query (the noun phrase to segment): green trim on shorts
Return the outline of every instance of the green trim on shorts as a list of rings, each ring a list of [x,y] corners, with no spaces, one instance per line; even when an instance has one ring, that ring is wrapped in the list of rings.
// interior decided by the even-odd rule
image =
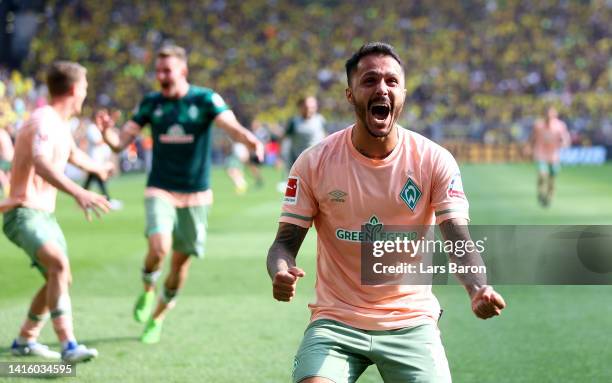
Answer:
[[[165,199],[157,197],[147,197],[145,200],[146,222],[145,236],[148,237],[160,233],[172,235],[173,239],[173,250],[200,258],[204,256],[207,233],[207,218],[210,205],[202,205],[183,208],[177,208]]]
[[[375,364],[385,382],[451,383],[451,379],[448,364],[436,325],[432,323],[394,330],[370,331],[358,329],[333,320],[321,319],[313,322],[308,326],[294,361],[292,381],[296,383],[310,377],[321,377],[329,379],[336,383],[354,383],[369,365]]]
[[[3,219],[3,230],[8,239],[26,252],[30,258],[32,263],[32,267],[36,267],[40,271],[43,276],[46,276],[46,270],[42,264],[38,261],[37,252],[45,244],[51,242],[59,246],[65,255],[67,255],[67,244],[63,233],[56,219],[54,214],[40,210],[23,207],[19,207],[4,213]]]

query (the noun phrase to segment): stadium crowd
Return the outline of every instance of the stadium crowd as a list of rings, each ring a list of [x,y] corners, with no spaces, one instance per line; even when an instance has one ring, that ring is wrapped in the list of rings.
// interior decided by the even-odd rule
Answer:
[[[255,118],[265,122],[284,124],[294,111],[295,100],[305,93],[316,93],[332,130],[342,128],[350,116],[350,109],[343,97],[345,85],[344,58],[366,40],[384,40],[396,46],[406,60],[406,81],[409,98],[401,123],[438,140],[458,138],[497,143],[526,140],[534,119],[554,103],[572,131],[574,143],[612,144],[610,50],[612,46],[609,28],[610,5],[604,1],[577,2],[569,1],[522,2],[518,1],[428,2],[370,2],[364,7],[353,2],[252,0],[241,2],[223,0],[166,2],[137,0],[132,2],[80,0],[61,1],[49,6],[25,67],[28,72],[39,73],[52,61],[60,57],[81,62],[89,69],[91,104],[131,110],[140,96],[155,86],[153,62],[155,49],[170,40],[190,49],[191,81],[217,89],[245,123]]]

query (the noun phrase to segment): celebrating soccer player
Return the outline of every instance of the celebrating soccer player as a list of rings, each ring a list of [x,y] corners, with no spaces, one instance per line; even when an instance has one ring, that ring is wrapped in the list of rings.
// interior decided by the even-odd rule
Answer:
[[[86,361],[98,355],[97,350],[78,344],[73,331],[69,286],[72,280],[67,252],[66,241],[54,215],[57,189],[73,196],[88,218],[92,213],[107,212],[110,206],[105,197],[83,189],[64,175],[65,164],[69,162],[104,179],[112,168],[99,165],[78,148],[73,139],[68,121],[72,116],[80,113],[87,90],[86,69],[77,63],[60,61],[51,65],[47,75],[47,86],[51,98],[50,105],[38,108],[17,135],[12,169],[10,197],[0,204],[0,210],[4,212],[3,230],[7,237],[30,256],[32,263],[41,273],[45,279],[45,283],[32,300],[29,312],[18,336],[10,347],[14,356],[31,355],[47,358],[59,358],[61,355],[36,341],[50,312],[54,329],[62,345],[61,359],[70,362]]]
[[[212,123],[224,130],[233,140],[243,143],[263,161],[264,145],[249,131],[240,124],[221,96],[212,90],[192,85],[187,80],[188,69],[186,51],[179,46],[165,46],[158,52],[156,62],[156,76],[162,90],[145,96],[135,113],[117,135],[113,129],[115,122],[108,112],[100,111],[95,118],[105,140],[116,153],[126,148],[146,125],[150,125],[153,139],[153,159],[145,193],[146,221],[146,235],[148,239],[148,250],[142,272],[144,291],[138,298],[134,308],[134,317],[136,321],[146,324],[140,340],[145,343],[156,343],[160,340],[163,320],[167,312],[174,304],[177,294],[185,282],[192,256],[203,257],[207,224],[207,213],[212,200],[210,185],[211,148],[212,142]],[[161,272],[162,261],[172,248],[171,269],[164,284],[157,306],[153,312],[156,284]]]
[[[290,301],[294,295],[297,282],[305,274],[296,264],[296,256],[309,227],[314,223],[318,239],[316,300],[311,306],[311,320],[295,358],[293,382],[354,382],[371,363],[376,364],[385,382],[450,382],[450,373],[437,326],[440,313],[439,303],[431,291],[431,285],[365,285],[361,283],[360,242],[336,234],[339,229],[357,231],[370,220],[389,225],[424,226],[438,224],[447,239],[454,241],[470,239],[466,226],[468,221],[468,202],[461,188],[459,168],[450,153],[430,140],[396,125],[405,101],[404,73],[400,58],[390,44],[370,43],[360,48],[346,63],[348,83],[346,98],[355,110],[356,123],[330,136],[301,155],[291,169],[276,238],[269,251],[267,264],[273,287],[273,297],[281,301]],[[484,319],[500,314],[505,305],[501,296],[481,278],[469,279],[459,278],[469,294],[474,314]],[[477,253],[461,258],[449,254],[455,262],[483,262]]]

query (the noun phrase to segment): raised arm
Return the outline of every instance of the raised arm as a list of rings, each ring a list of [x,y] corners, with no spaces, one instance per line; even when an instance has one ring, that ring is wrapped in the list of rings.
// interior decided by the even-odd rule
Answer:
[[[500,315],[501,311],[506,305],[502,296],[496,292],[492,287],[487,285],[487,280],[486,275],[478,274],[464,274],[456,273],[456,277],[463,285],[470,297],[473,312],[481,319],[487,319],[496,315]],[[467,220],[463,218],[451,218],[440,223],[440,228],[445,240],[451,241],[456,244],[459,241],[471,241]],[[449,254],[450,260],[460,266],[483,266],[484,264],[479,252],[473,247],[465,248],[466,252],[461,257],[454,254]]]
[[[279,225],[276,237],[272,245],[269,250],[267,258],[267,267],[268,273],[272,280],[273,286],[273,294],[274,298],[280,301],[290,301],[295,294],[295,289],[298,278],[305,276],[305,272],[296,266],[296,259],[298,251],[307,233],[308,229],[297,225],[281,222]]]
[[[142,127],[132,120],[127,121],[118,133],[115,128],[116,120],[116,116],[111,115],[107,110],[102,110],[97,112],[95,118],[96,124],[102,133],[102,136],[104,140],[114,152],[121,152],[128,146],[141,131]]]
[[[258,140],[254,134],[240,124],[231,110],[225,110],[217,115],[214,120],[215,125],[225,131],[229,135],[232,140],[242,143],[251,151],[255,153],[260,162],[264,162],[264,145]]]

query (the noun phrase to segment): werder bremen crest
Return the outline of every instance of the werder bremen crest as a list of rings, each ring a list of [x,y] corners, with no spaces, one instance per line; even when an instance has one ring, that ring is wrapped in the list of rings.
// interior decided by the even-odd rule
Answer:
[[[188,115],[190,119],[190,120],[194,121],[198,119],[199,113],[197,106],[193,105],[191,105],[188,109]]]
[[[420,198],[422,194],[420,190],[416,184],[409,176],[406,183],[403,187],[400,193],[400,197],[412,211],[414,211]]]

